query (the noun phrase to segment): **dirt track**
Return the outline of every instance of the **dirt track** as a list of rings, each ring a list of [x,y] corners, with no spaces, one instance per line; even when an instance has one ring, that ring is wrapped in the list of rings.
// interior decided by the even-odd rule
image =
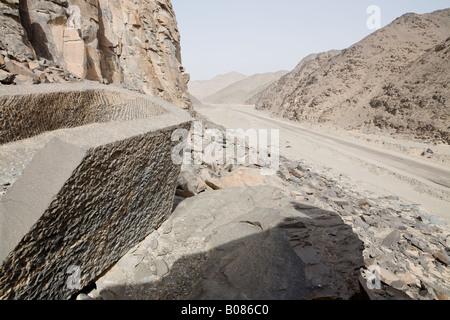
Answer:
[[[362,189],[372,191],[381,195],[395,195],[407,201],[421,205],[424,210],[441,217],[450,223],[450,166],[445,164],[439,164],[425,158],[410,155],[370,144],[360,140],[353,139],[344,133],[324,129],[273,118],[263,112],[257,111],[251,106],[201,106],[195,110],[217,123],[231,129],[280,129],[280,150],[282,155],[292,159],[301,159],[309,162],[319,171],[332,175],[346,175],[351,183]],[[404,142],[404,148],[408,148],[408,142]]]

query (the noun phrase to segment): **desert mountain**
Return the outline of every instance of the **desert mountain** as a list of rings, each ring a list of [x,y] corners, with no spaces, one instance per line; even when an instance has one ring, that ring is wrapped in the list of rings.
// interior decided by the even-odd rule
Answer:
[[[413,132],[419,137],[439,139],[450,145],[450,110],[449,106],[450,100],[450,36],[446,41],[426,51],[422,56],[411,63],[397,76],[387,79],[382,87],[377,89],[369,103],[371,107],[370,114],[373,118],[374,125],[383,128],[394,128],[400,132]]]
[[[206,80],[190,81],[188,85],[189,92],[198,99],[202,100],[203,99],[221,90],[234,83],[246,78],[248,77],[237,72],[231,72],[226,74],[217,76],[210,80]]]
[[[234,83],[230,85],[218,92],[210,96],[203,99],[204,103],[217,104],[245,104],[245,102],[256,94],[260,92],[279,79],[289,71],[280,71],[273,73],[267,73],[254,75]]]
[[[259,109],[265,109],[276,115],[299,121],[330,122],[345,128],[375,128],[388,129],[395,132],[411,134],[425,138],[431,134],[431,138],[448,142],[448,129],[445,125],[448,114],[448,53],[446,40],[450,34],[450,8],[421,15],[410,13],[404,15],[345,50],[331,52],[308,56],[291,72],[250,100]]]
[[[297,79],[305,78],[318,69],[332,57],[337,55],[342,52],[338,50],[332,50],[328,52],[316,54],[311,54],[306,57],[290,72],[281,77],[279,80],[268,86],[267,90],[263,90],[247,100],[246,103],[251,104],[256,104],[264,101],[270,101],[274,96],[275,91],[278,97],[282,97],[289,94],[292,88],[291,88],[290,84],[294,83]]]

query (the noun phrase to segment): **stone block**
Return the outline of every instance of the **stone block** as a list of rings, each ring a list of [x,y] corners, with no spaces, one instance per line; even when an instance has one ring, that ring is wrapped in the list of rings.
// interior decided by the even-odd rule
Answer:
[[[171,140],[172,132],[179,128],[190,129],[191,119],[187,112],[165,101],[125,90],[91,83],[73,84],[51,84],[18,87],[16,91],[0,88],[0,166],[5,165],[1,160],[4,153],[13,151],[20,155],[32,157],[18,177],[0,199],[0,299],[68,299],[95,279],[167,219],[171,212],[180,166],[173,163],[170,152],[177,143]],[[31,156],[26,152],[33,148],[37,149]]]

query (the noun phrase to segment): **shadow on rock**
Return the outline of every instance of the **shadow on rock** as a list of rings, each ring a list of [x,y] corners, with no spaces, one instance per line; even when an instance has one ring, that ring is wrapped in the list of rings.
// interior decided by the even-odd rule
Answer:
[[[361,297],[358,280],[359,270],[364,264],[362,255],[363,243],[347,224],[343,222],[338,214],[297,202],[290,202],[286,207],[256,208],[245,214],[245,219],[240,216],[236,223],[221,227],[219,232],[212,233],[205,241],[213,244],[208,251],[184,256],[174,262],[160,280],[143,282],[127,282],[121,285],[113,285],[100,291],[102,299],[164,300],[200,300],[204,299],[213,300],[292,300],[315,299],[357,299]],[[247,231],[247,235],[230,242],[223,243],[231,234],[242,227]]]

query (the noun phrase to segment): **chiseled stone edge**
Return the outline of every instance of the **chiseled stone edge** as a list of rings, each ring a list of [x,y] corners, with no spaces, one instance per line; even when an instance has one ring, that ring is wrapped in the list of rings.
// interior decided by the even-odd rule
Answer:
[[[59,179],[65,181],[59,193],[49,199],[51,192],[37,201],[40,205],[50,204],[41,216],[38,210],[31,214],[27,224],[33,226],[25,236],[19,233],[14,238],[24,237],[4,261],[0,274],[0,298],[33,299],[67,299],[77,290],[67,287],[67,268],[71,265],[79,265],[81,273],[81,287],[88,284],[167,218],[170,211],[175,189],[175,184],[180,168],[171,161],[171,151],[175,143],[171,141],[171,133],[178,128],[190,128],[191,118],[186,112],[168,103],[162,102],[163,107],[169,112],[159,116],[120,123],[94,124],[61,131],[59,138],[51,141],[25,170],[43,169],[43,162],[57,150],[66,149],[74,158],[61,169],[62,173]],[[27,206],[26,202],[34,198],[18,193],[26,189],[27,178],[37,178],[33,174],[25,172],[2,200],[10,206],[8,210],[14,211],[14,204],[19,204],[27,210],[39,209],[39,206]],[[50,174],[53,169],[48,167],[39,175],[41,182],[47,178],[45,171]],[[78,167],[74,166],[81,155],[85,156]],[[32,193],[41,191],[37,182]],[[2,228],[6,226],[2,217]],[[26,227],[17,231],[25,232]],[[97,165],[103,170],[95,170]],[[125,203],[132,208],[124,208]],[[133,197],[132,192],[140,194]],[[15,196],[18,201],[11,201]],[[104,201],[97,201],[99,196]],[[102,219],[108,220],[102,224]]]
[[[0,87],[0,144],[30,138],[43,132],[76,127],[97,123],[105,123],[115,121],[127,121],[151,117],[155,117],[168,112],[179,117],[181,113],[179,108],[164,100],[124,89],[116,86],[107,86],[92,82],[87,83],[51,84],[31,85]],[[117,103],[118,108],[126,114],[116,114],[117,110],[110,110],[101,106]],[[142,112],[142,105],[150,107],[153,113]],[[132,107],[128,110],[122,106],[128,103],[132,103]],[[92,106],[99,106],[98,110],[92,110]]]

